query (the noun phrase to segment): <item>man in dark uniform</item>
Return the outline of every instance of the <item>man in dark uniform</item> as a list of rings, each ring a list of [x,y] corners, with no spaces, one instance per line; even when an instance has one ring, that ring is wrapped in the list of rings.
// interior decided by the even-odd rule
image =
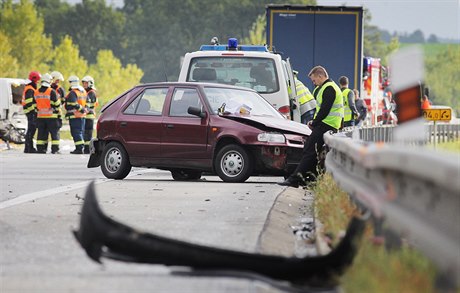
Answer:
[[[69,119],[71,134],[73,138],[75,146],[75,150],[74,150],[69,153],[73,154],[83,154],[84,140],[83,136],[83,132],[85,127],[85,117],[87,112],[86,107],[86,91],[79,84],[79,78],[76,76],[70,76],[68,80],[71,86],[69,93],[67,96],[65,105],[66,113],[66,119]]]
[[[34,96],[35,91],[37,88],[37,84],[41,77],[39,72],[35,71],[29,72],[29,83],[25,86],[23,94],[22,101],[23,110],[26,115],[28,123],[27,126],[27,130],[25,138],[25,144],[24,153],[35,153],[36,151],[33,145],[33,137],[35,136],[37,119],[36,104]]]
[[[310,71],[309,76],[313,83],[318,88],[313,92],[317,101],[317,106],[315,115],[313,120],[309,121],[307,125],[312,129],[312,133],[305,143],[301,160],[295,171],[283,182],[277,184],[284,186],[297,187],[304,184],[309,181],[314,181],[317,174],[318,155],[321,151],[324,141],[323,134],[329,131],[335,132],[340,128],[344,114],[342,93],[339,87],[329,78],[326,69],[320,66],[316,66]]]
[[[57,95],[61,102],[61,107],[59,108],[58,119],[59,128],[63,127],[62,126],[62,108],[65,102],[65,92],[64,88],[59,83],[64,81],[64,78],[62,74],[58,71],[53,71],[51,74],[52,78],[52,82],[51,87],[55,90]]]
[[[88,112],[85,118],[84,141],[84,154],[90,154],[89,146],[90,142],[93,137],[94,123],[96,116],[95,108],[98,104],[98,101],[96,93],[96,89],[94,83],[94,79],[90,76],[86,76],[82,78],[82,84],[85,89],[87,93],[86,108]]]
[[[52,140],[51,151],[54,155],[59,153],[59,145],[60,141],[59,132],[58,114],[60,109],[60,99],[55,90],[51,86],[52,76],[47,73],[42,76],[41,86],[35,93],[35,97],[37,108],[37,126],[38,130],[37,139],[37,153],[46,153],[48,146],[48,136],[51,135]]]

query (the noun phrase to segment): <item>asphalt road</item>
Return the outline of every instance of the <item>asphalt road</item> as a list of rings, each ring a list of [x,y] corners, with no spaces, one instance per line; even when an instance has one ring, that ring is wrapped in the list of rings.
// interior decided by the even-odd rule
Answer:
[[[178,182],[173,180],[170,173],[153,169],[134,169],[126,180],[106,180],[99,169],[86,169],[87,155],[72,155],[65,153],[58,155],[23,154],[21,149],[0,151],[1,180],[0,213],[0,292],[281,292],[265,282],[243,278],[215,277],[201,277],[179,274],[184,268],[171,268],[160,265],[143,265],[104,260],[102,265],[91,261],[73,237],[71,231],[78,228],[82,203],[87,185],[93,179],[96,183],[96,191],[102,208],[110,217],[141,230],[168,237],[198,244],[250,252],[257,252],[259,238],[271,210],[286,189],[275,184],[282,177],[251,177],[246,183],[238,184],[223,183],[217,176],[205,176],[198,182]],[[273,242],[282,242],[282,238],[290,238],[289,227],[291,223],[281,223],[284,237],[274,234]],[[283,215],[298,214],[300,208],[289,201],[284,205]],[[301,189],[289,189],[297,199],[303,195]]]

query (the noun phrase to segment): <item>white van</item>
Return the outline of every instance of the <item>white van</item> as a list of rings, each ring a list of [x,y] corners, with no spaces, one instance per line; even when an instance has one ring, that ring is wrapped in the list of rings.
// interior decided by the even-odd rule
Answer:
[[[296,94],[294,77],[292,71],[289,60],[283,60],[279,54],[272,53],[264,46],[243,45],[239,46],[236,39],[229,39],[229,46],[221,45],[204,45],[197,51],[185,54],[182,65],[178,81],[181,82],[206,82],[235,85],[253,89],[258,92],[280,112],[289,119],[300,122],[300,110]]]

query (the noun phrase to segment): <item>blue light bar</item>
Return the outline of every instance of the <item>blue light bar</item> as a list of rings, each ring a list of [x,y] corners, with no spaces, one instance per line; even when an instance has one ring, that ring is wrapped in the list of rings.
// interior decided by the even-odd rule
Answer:
[[[268,52],[268,48],[262,45],[241,45],[237,47],[237,51],[253,51],[264,52]],[[200,51],[229,51],[228,46],[222,45],[203,45],[200,47]]]
[[[200,51],[224,51],[228,50],[226,45],[203,45],[200,47]]]
[[[242,45],[238,47],[238,50],[243,51],[255,51],[264,52],[268,52],[268,48],[266,46],[260,45]]]

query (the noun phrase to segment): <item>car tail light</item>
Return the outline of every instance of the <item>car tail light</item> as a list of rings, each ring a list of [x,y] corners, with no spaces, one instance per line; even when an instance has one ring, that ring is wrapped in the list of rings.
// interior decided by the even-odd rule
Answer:
[[[291,118],[290,115],[290,107],[288,106],[283,106],[279,108],[278,111],[289,119]]]

